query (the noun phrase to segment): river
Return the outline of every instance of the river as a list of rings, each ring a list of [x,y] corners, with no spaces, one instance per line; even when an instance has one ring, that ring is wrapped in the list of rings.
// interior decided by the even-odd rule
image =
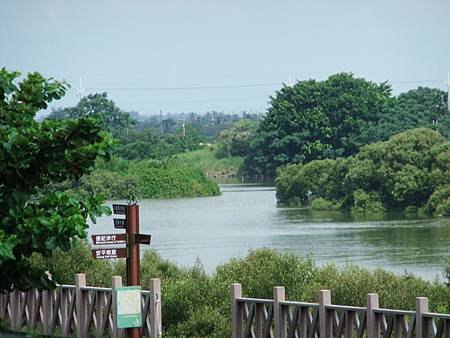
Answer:
[[[398,215],[392,215],[382,220],[356,220],[342,213],[310,212],[300,208],[277,207],[274,188],[255,185],[221,185],[222,195],[217,197],[162,200],[140,200],[141,232],[153,235],[151,247],[157,250],[163,257],[182,265],[191,266],[198,258],[208,272],[212,272],[217,265],[227,261],[232,257],[242,257],[252,248],[268,247],[295,253],[301,256],[311,255],[317,263],[322,264],[331,262],[340,264],[353,263],[373,269],[379,267],[398,273],[411,272],[429,280],[433,279],[437,276],[442,279],[443,266],[450,255],[450,219],[436,218],[408,219]],[[119,233],[124,231],[114,229],[111,217],[104,216],[94,225],[90,226],[90,234]]]

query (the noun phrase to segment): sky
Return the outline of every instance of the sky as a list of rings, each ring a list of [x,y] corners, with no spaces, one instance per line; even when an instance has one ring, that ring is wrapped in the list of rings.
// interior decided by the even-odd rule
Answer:
[[[68,81],[72,85],[63,99],[51,105],[55,107],[74,106],[79,99],[77,92],[81,79],[85,94],[105,91],[122,109],[148,115],[164,112],[204,112],[214,110],[229,112],[252,111],[264,112],[270,96],[285,83],[312,78],[322,80],[336,72],[349,72],[375,82],[390,81],[396,94],[421,85],[446,89],[445,81],[450,67],[450,0],[317,0],[313,1],[223,0],[167,0],[163,1],[147,0],[76,0],[0,0],[0,67],[23,72],[40,71],[44,76]]]

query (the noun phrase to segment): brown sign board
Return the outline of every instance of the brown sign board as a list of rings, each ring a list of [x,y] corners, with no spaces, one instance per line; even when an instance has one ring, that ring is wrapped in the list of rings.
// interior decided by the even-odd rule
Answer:
[[[127,220],[125,219],[113,219],[114,225],[115,228],[120,229],[126,229],[127,227]]]
[[[97,259],[107,259],[126,258],[127,256],[127,249],[125,248],[114,248],[110,249],[93,249],[92,252],[94,258]]]
[[[96,235],[92,235],[91,237],[94,245],[99,245],[120,244],[126,244],[126,234],[100,234]]]
[[[135,243],[138,244],[150,245],[151,237],[151,235],[139,234],[135,234]]]
[[[125,215],[126,213],[126,205],[118,204],[113,204],[113,212],[114,214]]]

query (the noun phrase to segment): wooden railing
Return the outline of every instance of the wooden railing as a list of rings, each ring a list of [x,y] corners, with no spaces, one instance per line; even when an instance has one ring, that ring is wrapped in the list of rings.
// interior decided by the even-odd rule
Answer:
[[[86,276],[82,274],[76,274],[76,285],[59,285],[56,289],[40,291],[33,289],[27,292],[15,291],[5,295],[0,295],[0,320],[8,322],[12,331],[22,332],[20,331],[35,332],[45,335],[67,337],[71,336],[82,337],[94,336],[99,337],[109,336],[114,337],[122,337],[126,334],[124,330],[117,328],[116,321],[116,304],[115,289],[122,286],[122,278],[118,276],[112,277],[112,288],[86,287]],[[161,285],[159,279],[150,279],[149,291],[144,290],[141,292],[142,302],[142,336],[155,338],[162,336],[161,313]]]
[[[274,287],[274,299],[259,299],[242,297],[241,284],[231,284],[232,338],[246,337],[265,338],[386,338],[450,338],[450,314],[444,314],[432,313],[428,311],[428,299],[424,297],[418,297],[416,301],[416,311],[404,311],[379,308],[378,294],[373,293],[367,295],[367,307],[362,307],[335,305],[331,304],[331,294],[329,290],[320,290],[319,303],[313,303],[286,301],[284,287]]]

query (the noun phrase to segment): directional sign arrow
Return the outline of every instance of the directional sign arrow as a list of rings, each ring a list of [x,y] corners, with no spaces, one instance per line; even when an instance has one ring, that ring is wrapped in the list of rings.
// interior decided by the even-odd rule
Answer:
[[[140,244],[149,245],[151,240],[151,235],[141,234],[135,234],[135,242],[136,244]]]
[[[120,229],[126,229],[127,227],[127,220],[125,219],[113,219],[114,225],[115,228]]]
[[[127,256],[127,249],[125,248],[116,248],[112,249],[96,249],[92,250],[93,257],[96,259],[107,259],[126,258]]]
[[[117,204],[113,204],[113,212],[114,214],[125,215],[126,213],[126,209],[127,205]]]
[[[96,235],[91,235],[92,240],[94,244],[94,245],[98,245],[119,244],[126,244],[126,235],[124,234],[100,234]]]

